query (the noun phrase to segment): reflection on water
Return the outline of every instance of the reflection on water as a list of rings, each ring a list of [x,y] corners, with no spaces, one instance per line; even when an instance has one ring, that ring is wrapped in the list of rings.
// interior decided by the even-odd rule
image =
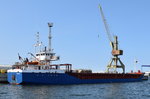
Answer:
[[[139,99],[143,98],[144,99],[149,99],[150,97],[150,81],[145,81],[141,82],[129,83],[124,83],[98,84],[91,84],[73,85],[16,85],[4,84],[0,84],[0,99],[132,99],[134,98]]]

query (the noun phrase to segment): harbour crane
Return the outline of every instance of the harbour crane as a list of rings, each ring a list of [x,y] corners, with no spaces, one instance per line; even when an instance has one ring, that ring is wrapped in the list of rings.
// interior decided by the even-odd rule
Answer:
[[[113,35],[112,34],[109,29],[107,22],[102,9],[101,5],[99,3],[99,7],[102,19],[105,27],[106,33],[110,42],[112,49],[112,54],[113,58],[112,56],[111,60],[107,66],[107,72],[110,73],[108,72],[112,72],[116,73],[117,72],[117,68],[122,68],[124,74],[125,72],[125,66],[121,60],[120,60],[119,56],[122,55],[123,55],[123,50],[120,50],[118,47],[118,37]]]

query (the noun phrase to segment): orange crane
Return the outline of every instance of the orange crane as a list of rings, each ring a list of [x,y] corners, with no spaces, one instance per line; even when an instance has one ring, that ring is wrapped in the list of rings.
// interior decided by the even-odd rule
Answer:
[[[105,27],[106,33],[110,42],[112,49],[112,54],[113,58],[111,58],[111,60],[107,66],[107,72],[112,72],[116,73],[117,72],[117,68],[122,68],[124,74],[125,72],[125,66],[118,56],[123,55],[123,50],[119,50],[118,45],[118,37],[116,36],[112,36],[112,32],[111,34],[110,31],[105,17],[101,6],[99,3],[99,7],[102,19]]]

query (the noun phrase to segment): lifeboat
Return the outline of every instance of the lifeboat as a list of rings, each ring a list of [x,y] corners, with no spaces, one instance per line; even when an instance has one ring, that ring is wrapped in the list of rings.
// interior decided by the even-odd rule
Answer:
[[[32,65],[38,65],[39,62],[35,61],[30,61],[32,62],[27,62],[27,64]]]

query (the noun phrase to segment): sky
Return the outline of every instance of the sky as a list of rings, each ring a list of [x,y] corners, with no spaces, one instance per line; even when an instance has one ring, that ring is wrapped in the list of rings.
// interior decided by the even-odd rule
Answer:
[[[1,0],[0,3],[0,54],[0,64],[9,64],[11,65],[18,61],[18,53],[23,57],[29,57],[28,52],[34,53],[34,45],[36,41],[35,33],[40,32],[40,41],[42,41],[44,45],[48,45],[48,28],[47,23],[51,21],[54,25],[52,28],[52,47],[55,53],[62,58],[57,62],[53,63],[68,63],[73,64],[73,69],[91,69],[94,71],[102,71],[106,70],[106,67],[111,58],[111,49],[108,38],[106,34],[105,30],[98,6],[99,2],[103,9],[107,22],[112,33],[118,36],[119,44],[120,49],[124,50],[124,55],[120,57],[126,67],[126,72],[133,70],[141,69],[141,65],[150,64],[150,5],[150,0]],[[138,62],[135,67],[135,60],[139,61]],[[148,71],[149,67],[144,70]]]

